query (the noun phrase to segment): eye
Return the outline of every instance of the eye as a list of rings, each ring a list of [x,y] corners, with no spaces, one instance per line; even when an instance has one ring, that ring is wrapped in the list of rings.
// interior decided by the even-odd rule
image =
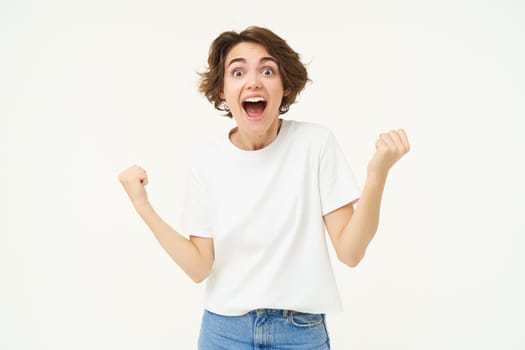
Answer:
[[[265,68],[262,70],[262,74],[268,76],[272,75],[274,71],[273,70],[272,68]]]
[[[236,69],[232,71],[232,76],[237,77],[239,77],[243,75],[243,74],[242,70]]]

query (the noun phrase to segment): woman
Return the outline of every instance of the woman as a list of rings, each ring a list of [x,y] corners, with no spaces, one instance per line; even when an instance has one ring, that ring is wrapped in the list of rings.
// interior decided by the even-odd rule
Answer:
[[[376,150],[367,168],[367,176],[362,192],[358,187],[344,155],[330,130],[320,124],[281,119],[308,81],[307,72],[298,55],[284,40],[268,29],[251,26],[240,33],[230,31],[220,34],[211,45],[207,70],[201,74],[200,90],[216,108],[235,120],[236,127],[204,147],[195,158],[188,177],[187,190],[182,219],[183,231],[189,239],[178,233],[160,218],[149,203],[145,189],[148,179],[145,171],[136,165],[120,173],[119,178],[137,210],[164,248],[194,282],[207,280],[206,301],[199,339],[199,349],[254,349],[268,347],[275,349],[330,349],[330,343],[325,321],[325,313],[341,310],[341,303],[328,254],[324,232],[325,227],[340,261],[353,268],[359,263],[378,226],[381,197],[389,170],[409,149],[408,138],[402,129],[382,133],[376,143]]]

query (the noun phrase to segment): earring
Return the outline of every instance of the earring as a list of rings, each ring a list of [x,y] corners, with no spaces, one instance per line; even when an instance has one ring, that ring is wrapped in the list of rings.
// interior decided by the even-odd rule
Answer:
[[[228,105],[224,99],[221,104],[221,109],[227,112],[231,111],[230,110]]]

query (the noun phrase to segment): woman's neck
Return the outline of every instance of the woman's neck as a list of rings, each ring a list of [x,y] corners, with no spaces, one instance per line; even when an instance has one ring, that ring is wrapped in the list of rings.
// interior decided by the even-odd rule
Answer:
[[[237,147],[243,150],[250,151],[258,150],[264,148],[270,144],[275,140],[278,135],[281,128],[282,123],[282,119],[277,119],[276,121],[268,131],[268,132],[263,135],[252,137],[243,133],[237,126],[230,132],[229,137],[232,143]]]

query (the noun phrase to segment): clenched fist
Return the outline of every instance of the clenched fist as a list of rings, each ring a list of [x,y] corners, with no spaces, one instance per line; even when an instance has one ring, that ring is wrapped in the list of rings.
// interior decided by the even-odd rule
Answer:
[[[376,146],[376,150],[368,165],[367,171],[369,176],[380,177],[386,177],[391,167],[404,155],[410,150],[410,147],[407,135],[403,129],[398,129],[383,133],[380,134],[375,146]]]
[[[136,165],[133,165],[119,174],[118,179],[126,191],[134,205],[148,201],[147,194],[145,188],[148,182],[146,171],[142,168]]]

